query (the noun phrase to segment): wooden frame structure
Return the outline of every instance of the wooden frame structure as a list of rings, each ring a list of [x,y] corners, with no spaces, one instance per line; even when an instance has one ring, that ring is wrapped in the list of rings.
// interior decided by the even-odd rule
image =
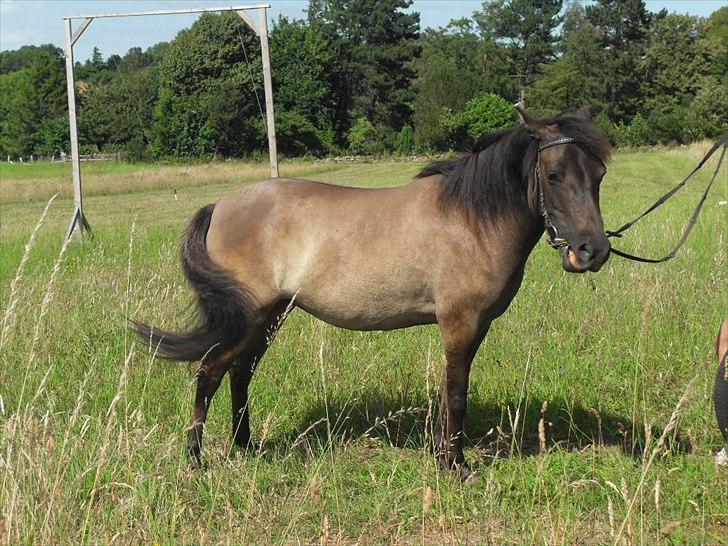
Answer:
[[[101,18],[184,14],[235,11],[260,39],[262,59],[271,177],[278,177],[277,152],[268,38],[267,9],[271,7],[268,3],[259,5],[209,8],[166,10],[143,12],[128,12],[67,16],[63,17],[65,37],[65,56],[71,150],[71,158],[74,193],[74,211],[66,235],[67,239],[76,235],[82,239],[84,231],[90,231],[90,226],[84,214],[79,151],[76,112],[73,46],[94,19]],[[250,11],[258,11],[258,23],[251,16]],[[73,30],[73,20],[81,20],[77,30]]]

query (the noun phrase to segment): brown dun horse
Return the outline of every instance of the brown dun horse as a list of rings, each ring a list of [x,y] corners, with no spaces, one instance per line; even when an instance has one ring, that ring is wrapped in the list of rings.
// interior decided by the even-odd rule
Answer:
[[[171,333],[134,322],[140,337],[162,356],[174,360],[201,361],[189,435],[189,453],[193,467],[200,464],[203,428],[211,401],[226,372],[230,374],[234,442],[244,448],[250,441],[247,393],[252,374],[287,306],[296,306],[332,325],[358,330],[385,330],[438,323],[444,340],[446,366],[442,382],[434,449],[442,467],[456,470],[463,479],[470,473],[463,455],[463,424],[471,362],[492,321],[506,310],[522,282],[526,260],[545,229],[553,245],[561,249],[563,268],[569,272],[598,271],[609,256],[610,246],[604,231],[599,205],[599,187],[612,146],[592,122],[586,107],[573,114],[540,120],[520,111],[523,124],[481,138],[471,152],[456,158],[432,163],[406,186],[378,189],[349,188],[306,180],[279,178],[244,186],[194,214],[182,238],[181,265],[198,302],[197,322],[189,332]]]

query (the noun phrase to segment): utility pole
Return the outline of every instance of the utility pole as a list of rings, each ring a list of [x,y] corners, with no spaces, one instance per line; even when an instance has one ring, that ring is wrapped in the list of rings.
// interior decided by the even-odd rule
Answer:
[[[525,87],[525,82],[526,74],[509,74],[509,77],[518,78],[519,88],[519,99],[516,105],[521,109],[525,110],[526,106]]]

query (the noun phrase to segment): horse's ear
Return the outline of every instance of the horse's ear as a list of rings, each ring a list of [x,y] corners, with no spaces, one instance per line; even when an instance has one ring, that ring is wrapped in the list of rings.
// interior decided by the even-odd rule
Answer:
[[[581,107],[576,111],[576,117],[584,121],[592,122],[592,116],[591,111],[589,106],[585,105]]]
[[[548,125],[543,121],[530,115],[523,109],[516,105],[516,111],[517,109],[521,121],[531,136],[540,140],[551,138],[556,134],[558,129],[556,125]]]
[[[532,127],[539,123],[539,120],[527,113],[524,109],[519,106],[515,106],[519,116],[519,118],[522,124],[528,127]]]

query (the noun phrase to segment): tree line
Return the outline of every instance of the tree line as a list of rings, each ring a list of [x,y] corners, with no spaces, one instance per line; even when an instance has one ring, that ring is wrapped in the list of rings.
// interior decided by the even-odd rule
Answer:
[[[707,18],[648,11],[643,0],[597,0],[586,5],[577,0],[488,0],[470,17],[452,21],[443,28],[420,30],[419,14],[410,10],[411,0],[310,0],[305,19],[279,18],[272,26],[269,38],[279,152],[287,156],[342,154],[425,153],[461,149],[479,135],[512,124],[517,119],[513,104],[524,99],[530,111],[546,116],[589,104],[599,125],[617,144],[633,146],[662,143],[683,143],[719,135],[728,123],[728,7],[722,7]],[[189,28],[181,31],[174,40],[104,58],[96,47],[91,58],[75,66],[79,132],[82,152],[122,152],[130,159],[253,157],[265,154],[267,147],[259,40],[235,13],[204,14]],[[56,155],[69,149],[64,52],[51,44],[0,52],[0,152],[3,156]]]

